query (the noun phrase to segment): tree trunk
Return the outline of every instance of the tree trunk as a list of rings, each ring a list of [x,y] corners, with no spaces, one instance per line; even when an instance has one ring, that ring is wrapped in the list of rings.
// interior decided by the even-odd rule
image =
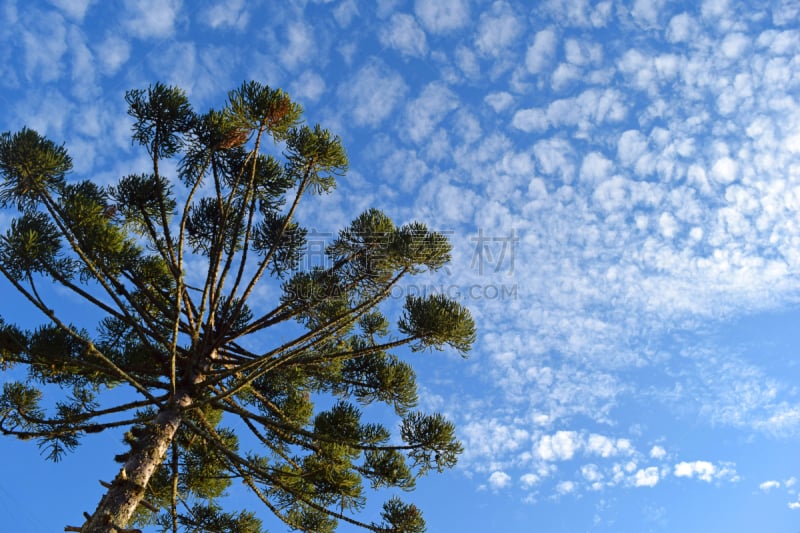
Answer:
[[[147,426],[147,430],[133,447],[125,464],[98,505],[96,510],[81,528],[81,533],[116,533],[124,531],[139,503],[143,500],[148,482],[155,471],[162,463],[166,453],[182,420],[182,411],[192,403],[190,397],[186,392],[178,391],[175,398],[161,410],[152,423]]]

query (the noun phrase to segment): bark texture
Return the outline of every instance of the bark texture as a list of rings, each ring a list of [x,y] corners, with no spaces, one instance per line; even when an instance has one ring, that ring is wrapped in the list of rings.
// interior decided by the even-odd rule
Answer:
[[[80,529],[81,533],[115,533],[126,531],[125,527],[131,519],[137,507],[144,497],[147,485],[152,475],[162,463],[182,419],[183,410],[192,404],[190,396],[184,392],[178,392],[175,399],[162,409],[133,447],[125,464],[98,505],[95,511]]]

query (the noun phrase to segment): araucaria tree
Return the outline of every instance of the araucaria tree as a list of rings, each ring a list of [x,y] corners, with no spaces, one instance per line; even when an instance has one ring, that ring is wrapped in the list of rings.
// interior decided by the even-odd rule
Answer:
[[[474,322],[465,307],[443,296],[407,297],[403,303],[390,298],[406,276],[437,270],[449,260],[451,248],[445,237],[418,222],[397,226],[379,210],[364,211],[326,245],[324,260],[312,268],[303,263],[307,232],[297,220],[298,203],[331,191],[348,166],[340,140],[321,127],[302,124],[302,108],[282,92],[251,81],[230,92],[224,109],[195,113],[182,90],[161,84],[126,93],[135,143],[144,147],[153,165],[149,173],[126,175],[111,187],[73,178],[67,150],[27,128],[0,136],[0,207],[19,212],[0,239],[0,272],[43,316],[44,324],[28,331],[0,317],[0,365],[19,380],[5,383],[0,400],[0,430],[5,434],[38,441],[52,460],[77,446],[83,435],[126,427],[119,472],[100,482],[107,488],[96,509],[66,531],[129,532],[130,524],[156,524],[164,531],[261,532],[261,523],[250,511],[224,511],[220,498],[233,480],[243,482],[288,528],[310,532],[332,532],[342,520],[374,531],[423,532],[421,512],[391,492],[411,489],[419,475],[453,466],[461,449],[452,424],[441,415],[418,412],[414,371],[397,352],[404,346],[414,352],[450,347],[465,355],[475,340]],[[362,519],[369,489],[390,490],[379,519]],[[74,299],[81,300],[81,318],[97,316],[97,325],[76,325]],[[60,307],[54,296],[71,292],[73,306]],[[381,423],[362,421],[362,413],[373,414]],[[44,400],[44,391],[54,392],[60,397]]]

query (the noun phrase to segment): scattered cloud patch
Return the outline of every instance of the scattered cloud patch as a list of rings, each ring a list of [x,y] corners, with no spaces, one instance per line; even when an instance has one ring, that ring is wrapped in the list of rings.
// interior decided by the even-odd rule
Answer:
[[[475,43],[477,51],[483,56],[500,57],[520,36],[523,29],[519,16],[507,2],[501,1],[495,1],[489,11],[483,13],[478,23],[477,32]]]
[[[492,490],[499,490],[505,488],[509,486],[511,482],[511,476],[501,471],[497,471],[492,473],[489,477],[488,481],[489,485]]]
[[[125,27],[131,35],[141,39],[154,38],[165,38],[175,33],[175,24],[181,5],[181,0],[124,0],[125,14],[123,18]]]
[[[511,123],[512,126],[517,129],[527,133],[539,131],[545,131],[549,126],[546,112],[544,110],[532,108],[533,109],[524,109],[516,112],[513,117]]]
[[[100,44],[96,46],[94,53],[102,72],[107,75],[113,75],[129,60],[131,52],[131,46],[130,42],[118,36],[111,34],[106,37]]]
[[[293,97],[300,101],[309,102],[317,102],[326,90],[326,84],[324,78],[316,72],[311,70],[305,70],[291,85],[291,93]]]
[[[525,429],[504,423],[495,418],[485,421],[471,421],[464,426],[461,431],[464,439],[469,442],[469,446],[465,451],[465,459],[469,461],[471,459],[480,461],[484,457],[488,455],[497,455],[522,450],[530,446],[530,433]]]
[[[278,56],[281,63],[287,68],[292,70],[303,64],[308,63],[312,58],[316,51],[316,45],[312,28],[308,24],[298,21],[289,25],[286,31],[285,41],[286,45]]]
[[[654,487],[658,483],[660,478],[659,469],[656,467],[648,467],[648,468],[637,470],[634,477],[634,485],[637,487]]]
[[[580,441],[578,433],[574,431],[559,431],[552,435],[544,435],[539,441],[535,449],[538,457],[546,461],[564,461],[572,459],[576,452],[580,446]]]
[[[624,96],[617,89],[587,89],[575,97],[554,100],[545,108],[531,108],[518,111],[512,120],[512,126],[525,132],[544,131],[553,128],[577,128],[579,137],[586,135],[605,123],[616,123],[621,121],[627,116],[628,110]]]
[[[567,25],[583,28],[595,27],[596,28],[605,27],[611,19],[612,13],[612,2],[609,0],[605,0],[595,3],[584,0],[549,0],[545,5],[546,10],[550,13],[558,20]]]
[[[422,142],[430,136],[434,129],[445,117],[449,113],[458,107],[458,98],[452,91],[442,84],[434,83],[425,87],[417,98],[409,102],[406,107],[404,130],[412,141],[416,143]]]
[[[93,4],[95,0],[48,0],[49,2],[57,7],[68,16],[79,21],[83,20],[89,7]]]
[[[51,82],[57,79],[62,75],[63,67],[62,57],[67,53],[67,29],[64,19],[60,14],[53,12],[45,13],[26,13],[26,23],[19,36],[22,42],[24,53],[24,69],[25,77],[30,81],[45,82]]]
[[[635,0],[631,10],[631,14],[634,20],[643,27],[648,28],[653,28],[658,26],[661,13],[665,4],[665,0]]]
[[[212,28],[230,28],[242,31],[246,28],[250,19],[250,14],[247,10],[245,0],[226,0],[228,1],[216,3],[210,6],[202,13],[201,18],[206,24]]]
[[[484,101],[496,112],[501,112],[509,108],[514,103],[514,97],[510,93],[503,91],[499,92],[493,92],[484,97]]]
[[[651,449],[649,453],[649,457],[656,459],[662,459],[666,457],[666,451],[663,447],[658,445],[654,445]]]
[[[470,21],[469,0],[441,0],[434,2],[426,0],[416,0],[415,5],[415,12],[424,26],[429,32],[436,33],[448,33],[463,27]]]
[[[774,489],[780,488],[781,484],[779,481],[772,480],[766,481],[759,484],[759,488],[761,491],[768,492]]]
[[[555,489],[557,494],[561,496],[566,495],[572,493],[576,491],[577,487],[576,483],[569,481],[562,481],[557,484]]]
[[[359,14],[358,5],[356,0],[344,0],[337,4],[333,11],[336,22],[343,28],[348,27],[351,23]]]
[[[738,481],[738,476],[734,468],[730,465],[724,464],[716,465],[707,461],[697,461],[689,462],[683,461],[674,465],[673,474],[677,477],[696,478],[703,481],[708,482],[718,479],[726,479],[732,481]]]
[[[527,49],[525,57],[525,64],[528,71],[532,74],[540,74],[553,60],[556,52],[557,40],[557,35],[553,29],[547,28],[536,33],[533,41]]]
[[[422,57],[426,55],[427,51],[427,42],[425,33],[416,21],[413,16],[407,14],[395,13],[390,18],[379,34],[379,40],[384,46],[395,49],[405,56]]]
[[[531,473],[527,473],[522,475],[520,479],[521,486],[526,489],[529,489],[536,485],[541,479],[538,475]]]
[[[738,165],[731,157],[723,157],[716,161],[711,168],[711,176],[717,181],[722,184],[729,184],[737,179],[738,171]]]
[[[591,454],[595,454],[605,458],[620,455],[629,455],[633,450],[631,442],[627,439],[612,439],[603,435],[595,434],[590,434],[586,441],[586,451]]]
[[[595,151],[590,153],[585,156],[581,164],[579,175],[580,179],[587,183],[599,184],[609,178],[614,169],[614,165],[612,161],[607,158],[601,153]]]
[[[695,35],[697,35],[699,28],[693,17],[689,14],[684,12],[671,18],[666,31],[666,37],[669,42],[675,43],[688,41]]]
[[[345,82],[339,89],[339,96],[348,110],[350,119],[357,125],[375,127],[389,117],[405,95],[408,89],[401,76],[378,59],[373,59],[356,72],[353,78]]]

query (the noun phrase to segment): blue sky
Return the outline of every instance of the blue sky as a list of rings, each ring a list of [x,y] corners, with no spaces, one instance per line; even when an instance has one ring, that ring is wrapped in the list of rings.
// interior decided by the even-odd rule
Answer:
[[[455,531],[558,532],[796,532],[800,527],[800,368],[800,100],[800,5],[796,0],[672,2],[665,0],[554,0],[537,2],[470,0],[358,1],[5,0],[0,8],[0,132],[28,126],[69,147],[77,175],[105,183],[147,167],[143,153],[132,148],[123,92],[159,81],[183,87],[198,110],[222,105],[227,91],[250,79],[285,89],[304,106],[308,122],[320,123],[342,137],[352,164],[333,195],[305,205],[300,218],[324,238],[371,205],[400,221],[419,219],[452,238],[455,258],[446,273],[410,281],[399,292],[444,290],[470,307],[478,323],[480,337],[468,361],[453,354],[415,354],[424,407],[442,411],[455,421],[466,450],[454,471],[424,480],[412,498],[424,508],[431,533]],[[121,451],[118,436],[101,434],[57,466],[43,462],[33,444],[0,439],[0,530],[37,532],[60,530],[94,507],[102,489],[96,481],[113,475],[112,455]],[[1,315],[27,326],[38,318],[2,284]],[[13,214],[0,211],[0,227],[7,227]]]

